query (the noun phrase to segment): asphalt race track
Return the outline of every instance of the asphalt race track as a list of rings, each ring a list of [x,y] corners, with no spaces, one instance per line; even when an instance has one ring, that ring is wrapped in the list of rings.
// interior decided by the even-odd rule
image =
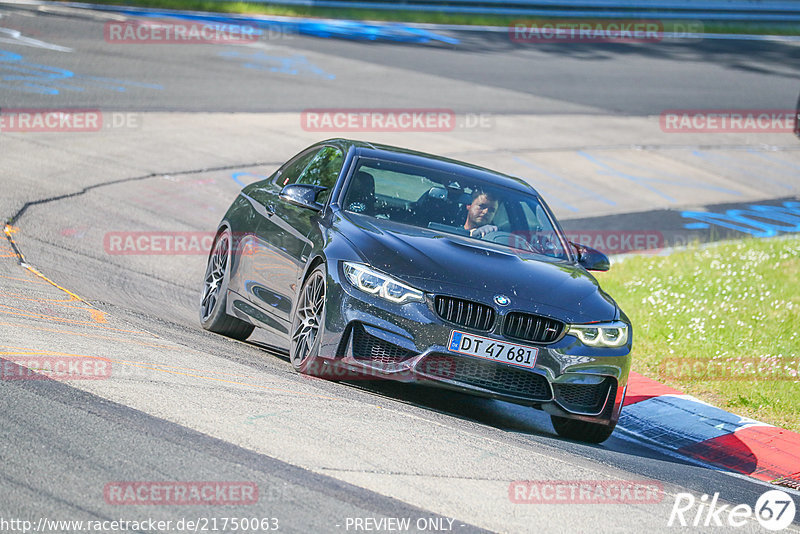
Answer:
[[[99,110],[102,125],[94,131],[0,131],[0,211],[13,241],[0,241],[0,359],[30,355],[79,356],[111,364],[106,380],[0,380],[0,532],[16,532],[1,520],[173,521],[168,530],[142,524],[132,532],[179,532],[178,520],[204,522],[234,517],[276,518],[281,532],[338,532],[379,530],[377,521],[410,518],[410,531],[586,532],[703,531],[702,527],[666,527],[677,493],[715,494],[727,504],[754,503],[769,485],[690,462],[633,439],[621,429],[599,447],[557,439],[546,414],[508,404],[423,388],[367,382],[335,383],[298,376],[287,361],[268,351],[269,339],[258,334],[240,343],[201,330],[196,311],[209,236],[241,186],[270,174],[280,163],[315,141],[336,135],[375,140],[459,158],[530,179],[570,229],[645,229],[685,238],[695,221],[685,214],[797,200],[800,190],[800,142],[788,132],[670,132],[659,125],[664,110],[745,109],[791,110],[800,90],[799,42],[698,39],[626,44],[514,44],[505,33],[436,31],[459,44],[348,40],[275,33],[249,44],[119,44],[104,39],[106,23],[132,20],[121,14],[30,3],[0,3],[0,110]],[[513,481],[535,480],[644,481],[662,486],[663,498],[654,503],[570,505],[516,503],[508,492]],[[109,497],[108,486],[125,481],[221,481],[254,483],[258,488],[257,504],[121,505]],[[334,132],[309,129],[302,112],[315,108],[447,109],[456,121],[448,131]],[[132,251],[115,248],[112,235],[184,234],[200,241],[200,247],[175,253],[153,245]],[[716,527],[712,531],[761,532],[753,519],[740,528]],[[82,526],[43,527],[39,532],[87,532]],[[788,531],[800,532],[800,515]]]

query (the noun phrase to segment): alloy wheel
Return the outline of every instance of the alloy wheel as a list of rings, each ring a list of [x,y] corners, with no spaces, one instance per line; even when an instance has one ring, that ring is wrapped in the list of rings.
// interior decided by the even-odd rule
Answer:
[[[201,302],[201,316],[204,321],[210,317],[214,310],[216,304],[219,300],[224,279],[228,266],[228,261],[230,245],[230,238],[229,233],[225,232],[219,236],[216,243],[207,267],[204,283],[203,295]]]
[[[293,324],[291,343],[292,343],[291,352],[292,364],[299,369],[304,362],[308,359],[315,347],[316,342],[320,332],[323,319],[325,295],[325,281],[323,271],[315,270],[303,285]]]

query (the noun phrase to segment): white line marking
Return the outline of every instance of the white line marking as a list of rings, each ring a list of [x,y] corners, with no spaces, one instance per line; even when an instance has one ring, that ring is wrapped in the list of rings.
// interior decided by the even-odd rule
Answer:
[[[74,52],[72,48],[65,47],[49,43],[35,39],[23,36],[20,31],[12,29],[0,27],[0,43],[19,44],[19,45],[28,46],[63,52]]]

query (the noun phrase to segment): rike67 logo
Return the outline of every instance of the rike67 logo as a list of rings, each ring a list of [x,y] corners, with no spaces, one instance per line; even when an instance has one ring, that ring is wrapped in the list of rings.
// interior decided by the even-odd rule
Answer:
[[[796,512],[796,507],[792,496],[781,490],[769,490],[760,496],[753,507],[747,504],[740,504],[733,506],[719,503],[719,493],[715,492],[711,498],[706,494],[702,495],[699,499],[690,493],[679,493],[675,495],[675,501],[668,521],[667,526],[685,526],[701,527],[708,529],[715,527],[743,527],[750,521],[754,519],[764,528],[771,531],[777,531],[785,529],[793,522]]]

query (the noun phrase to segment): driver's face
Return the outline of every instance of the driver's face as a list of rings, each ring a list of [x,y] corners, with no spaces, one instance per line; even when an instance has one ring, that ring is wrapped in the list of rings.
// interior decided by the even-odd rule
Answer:
[[[498,201],[489,199],[486,195],[480,195],[467,207],[468,211],[468,215],[467,222],[465,226],[468,229],[473,229],[491,223],[498,207]]]

